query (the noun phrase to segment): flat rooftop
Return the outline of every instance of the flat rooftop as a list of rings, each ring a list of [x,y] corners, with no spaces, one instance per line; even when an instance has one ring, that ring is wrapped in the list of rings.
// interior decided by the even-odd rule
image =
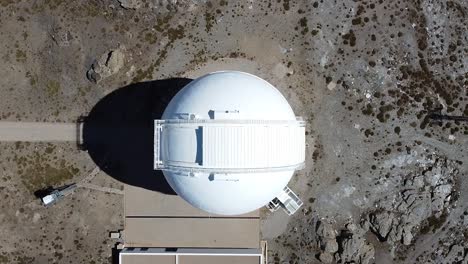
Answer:
[[[193,249],[180,249],[176,251],[167,251],[163,249],[150,248],[150,249],[129,249],[125,249],[120,255],[120,264],[151,264],[155,263],[162,264],[238,264],[259,264],[262,260],[262,253],[260,250],[250,249],[233,249],[229,250],[217,249],[205,249],[201,250]]]
[[[124,211],[125,215],[124,244],[126,248],[136,247],[151,248],[224,248],[255,249],[260,248],[260,223],[258,210],[244,215],[230,216],[213,215],[193,207],[178,196],[166,194],[130,185],[124,185]]]

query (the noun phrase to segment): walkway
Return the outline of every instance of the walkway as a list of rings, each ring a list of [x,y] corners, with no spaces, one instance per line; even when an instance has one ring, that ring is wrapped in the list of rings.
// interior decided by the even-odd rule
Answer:
[[[79,135],[78,131],[78,127],[76,123],[57,123],[35,122],[8,122],[0,121],[0,141],[26,141],[30,142],[49,141],[76,141]]]

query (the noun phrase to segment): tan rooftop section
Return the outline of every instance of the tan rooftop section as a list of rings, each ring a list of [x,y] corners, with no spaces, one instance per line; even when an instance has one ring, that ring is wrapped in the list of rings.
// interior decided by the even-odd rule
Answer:
[[[263,252],[258,249],[174,249],[169,251],[161,248],[126,248],[121,252],[119,262],[122,264],[198,264],[266,264],[262,257]]]
[[[127,218],[125,228],[125,242],[126,246],[139,247],[189,247],[212,248],[259,248],[259,243],[258,236],[254,235],[259,232],[258,223],[258,219],[215,218]]]
[[[169,255],[123,255],[121,261],[122,264],[163,264],[221,264],[260,264],[260,256],[223,256],[193,255],[179,256],[177,257],[173,255],[167,256]]]
[[[156,264],[154,263],[161,264],[177,264],[175,255],[123,255],[122,254],[120,263],[123,264]]]
[[[176,195],[168,195],[160,192],[148,190],[143,188],[130,185],[125,185],[124,190],[124,210],[126,217],[141,216],[162,216],[166,217],[168,216],[173,217],[177,216],[182,217],[227,217],[207,213],[190,205],[180,197]],[[232,218],[259,218],[259,211],[255,211],[247,214],[236,216],[229,216]]]
[[[256,256],[180,256],[179,259],[178,263],[181,264],[221,264],[219,263],[226,264],[240,264],[238,263],[247,264],[258,264],[260,261],[260,257]]]
[[[130,185],[125,185],[124,194],[125,229],[124,234],[125,247],[163,247],[186,248],[259,248],[260,242],[259,212],[255,211],[244,215],[234,216],[222,216],[210,214],[193,207],[178,196],[165,194]]]

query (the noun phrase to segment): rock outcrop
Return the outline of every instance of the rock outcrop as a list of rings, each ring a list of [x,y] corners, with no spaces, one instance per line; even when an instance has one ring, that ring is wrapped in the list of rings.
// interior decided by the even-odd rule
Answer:
[[[436,157],[430,157],[431,161],[420,166],[419,170],[415,170],[412,174],[402,177],[400,188],[391,199],[387,198],[382,200],[377,203],[378,210],[369,213],[366,219],[366,226],[378,237],[380,241],[386,241],[393,246],[399,243],[406,245],[411,245],[415,234],[426,228],[438,228],[443,222],[453,196],[456,171],[454,162],[444,159]]]
[[[103,54],[93,63],[91,67],[87,72],[87,78],[91,81],[97,83],[103,79],[113,75],[123,68],[125,61],[124,47],[120,46],[118,49],[112,50]]]
[[[348,223],[345,228],[338,233],[333,227],[331,223],[320,221],[318,221],[316,230],[318,238],[318,244],[321,251],[318,256],[318,259],[323,263],[330,263],[335,260],[340,263],[347,263],[368,264],[374,258],[374,248],[372,244],[368,243],[365,239],[363,230],[352,223]]]

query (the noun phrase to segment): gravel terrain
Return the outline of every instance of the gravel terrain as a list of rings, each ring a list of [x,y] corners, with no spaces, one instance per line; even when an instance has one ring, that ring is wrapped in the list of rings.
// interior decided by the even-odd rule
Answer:
[[[468,121],[434,120],[437,116],[468,116],[468,2],[464,0],[361,1],[357,0],[303,1],[281,0],[270,1],[124,0],[69,1],[57,0],[0,0],[0,121],[17,122],[55,122],[72,123],[89,114],[97,103],[114,91],[135,83],[172,78],[193,78],[215,70],[240,70],[256,74],[277,86],[291,104],[295,112],[307,121],[307,166],[295,176],[289,186],[304,200],[304,206],[291,218],[280,211],[271,214],[265,210],[262,222],[262,235],[268,242],[270,263],[468,263]],[[102,190],[120,190],[123,184],[102,172],[92,173],[96,165],[91,157],[72,143],[28,143],[0,142],[0,263],[111,263],[114,240],[108,239],[108,232],[122,228],[122,197],[118,191],[108,192]],[[84,181],[99,188],[80,188],[53,207],[44,208],[34,194],[43,188]],[[140,112],[129,109],[128,119]],[[162,103],[171,98],[161,96]]]

